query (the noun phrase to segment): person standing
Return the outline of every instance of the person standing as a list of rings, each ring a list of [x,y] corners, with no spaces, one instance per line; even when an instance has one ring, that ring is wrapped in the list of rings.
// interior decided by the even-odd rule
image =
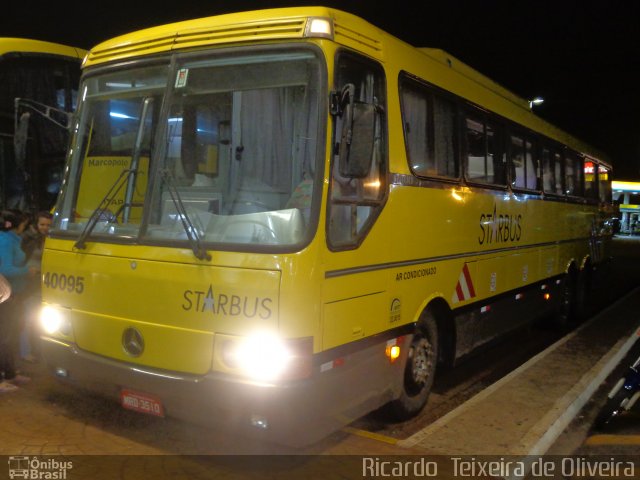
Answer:
[[[22,239],[21,246],[26,255],[28,263],[36,266],[39,270],[45,239],[49,232],[53,216],[49,211],[39,211],[36,215],[32,224],[31,222],[21,235]]]
[[[0,216],[0,273],[7,279],[11,286],[12,296],[5,302],[0,305],[0,373],[2,377],[0,384],[0,393],[15,390],[16,386],[28,382],[30,378],[17,374],[15,361],[15,353],[18,340],[22,307],[22,293],[26,287],[29,276],[35,274],[35,270],[26,265],[26,256],[21,247],[21,235],[28,223],[28,216],[18,210],[4,210]]]
[[[45,239],[48,234],[52,221],[52,214],[47,211],[41,211],[36,214],[33,222],[31,222],[21,235],[22,239],[21,246],[26,255],[28,267],[32,267],[39,274],[30,278],[24,296],[24,321],[20,334],[20,357],[27,362],[36,362],[39,355],[36,326],[37,318],[41,301],[41,292],[40,277],[42,257]]]

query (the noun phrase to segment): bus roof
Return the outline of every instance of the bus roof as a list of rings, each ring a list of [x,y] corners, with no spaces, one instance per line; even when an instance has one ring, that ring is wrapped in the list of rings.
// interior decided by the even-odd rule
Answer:
[[[85,66],[135,56],[209,45],[239,43],[251,41],[303,38],[306,22],[309,17],[328,17],[335,18],[336,14],[348,15],[327,7],[289,7],[231,13],[167,24],[136,31],[102,42],[90,50]]]
[[[87,52],[82,49],[51,42],[22,38],[0,37],[0,58],[5,55],[10,54],[45,54],[62,56],[74,58],[82,60]]]
[[[435,48],[417,48],[408,44],[353,14],[327,7],[287,7],[231,13],[172,23],[135,31],[103,42],[91,49],[85,60],[84,67],[103,63],[171,51],[224,44],[229,45],[249,42],[304,38],[308,18],[320,17],[331,18],[334,24],[334,40],[343,45],[354,48],[374,58],[391,62],[394,55],[387,57],[386,48],[402,49],[406,63],[414,65],[421,62],[408,56],[422,54],[425,62],[440,66],[440,72],[428,79],[438,86],[451,91],[477,104],[493,110],[490,105],[496,105],[495,111],[528,127],[546,134],[555,139],[571,145],[583,154],[596,158],[610,167],[605,155],[584,142],[545,121],[531,112],[528,101],[510,91],[443,50]],[[451,72],[456,75],[454,88],[446,79],[452,80]],[[475,90],[475,95],[470,94],[469,90]],[[479,97],[477,91],[484,91]]]

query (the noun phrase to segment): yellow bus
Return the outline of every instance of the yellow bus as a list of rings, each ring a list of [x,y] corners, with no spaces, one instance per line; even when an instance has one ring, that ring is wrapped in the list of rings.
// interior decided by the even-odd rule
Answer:
[[[241,12],[150,28],[107,41],[92,49],[86,59],[64,181],[43,260],[43,351],[50,369],[60,379],[117,399],[127,409],[212,424],[290,444],[306,445],[382,405],[399,420],[413,417],[425,406],[437,366],[454,364],[487,342],[540,316],[551,315],[565,325],[583,309],[592,269],[606,256],[607,233],[601,205],[609,201],[609,165],[601,154],[534,115],[524,101],[441,50],[412,47],[351,14],[329,8],[307,7]]]
[[[4,208],[18,208],[28,210],[47,210],[53,208],[61,183],[68,139],[67,117],[75,107],[82,59],[87,52],[75,47],[31,39],[2,37],[0,41],[0,83],[2,87],[0,94],[0,205]]]

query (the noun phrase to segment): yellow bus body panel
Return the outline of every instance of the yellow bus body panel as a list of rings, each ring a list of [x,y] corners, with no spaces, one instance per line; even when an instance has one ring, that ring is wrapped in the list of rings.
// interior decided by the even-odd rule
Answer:
[[[74,57],[82,60],[88,52],[82,49],[56,43],[30,39],[6,37],[0,37],[0,56],[11,53],[23,53],[46,54],[56,55],[68,57]]]
[[[239,335],[252,331],[277,328],[280,272],[275,270],[222,266],[202,266],[185,263],[186,258],[192,263],[193,254],[189,251],[182,252],[182,261],[175,261],[178,255],[169,248],[167,258],[141,260],[148,248],[138,247],[139,254],[132,257],[130,247],[90,243],[88,251],[76,252],[57,250],[58,245],[70,246],[70,242],[50,240],[46,247],[43,274],[57,274],[57,285],[43,285],[43,296],[46,303],[71,308],[72,328],[79,348],[107,357],[164,369],[203,374],[211,368],[213,336],[216,332]],[[127,355],[122,346],[122,332],[128,327],[134,327],[143,332],[149,346],[141,357],[133,358]],[[83,278],[82,293],[64,288],[60,281],[61,275]]]
[[[417,321],[428,301],[440,297],[452,310],[473,303],[487,301],[506,292],[514,291],[565,273],[573,260],[579,268],[589,255],[588,233],[597,213],[596,207],[533,199],[524,200],[523,195],[489,193],[477,188],[428,188],[396,186],[392,188],[386,205],[372,230],[358,250],[327,254],[326,267],[329,272],[339,272],[334,279],[330,273],[325,285],[324,348],[348,343],[361,336],[370,335],[401,325]],[[469,278],[469,293],[459,298],[457,292],[465,267]],[[400,306],[396,312],[391,306],[397,298]],[[420,205],[426,206],[422,214]]]

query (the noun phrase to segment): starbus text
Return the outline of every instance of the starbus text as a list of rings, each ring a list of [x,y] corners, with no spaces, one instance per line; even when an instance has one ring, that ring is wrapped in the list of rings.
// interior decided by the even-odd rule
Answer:
[[[493,213],[485,214],[481,214],[480,219],[480,227],[481,233],[478,238],[479,245],[498,243],[514,242],[520,240],[522,233],[522,215],[498,214],[494,205]]]
[[[229,295],[221,293],[214,293],[212,285],[210,285],[207,291],[197,290],[185,290],[183,294],[184,301],[182,307],[185,311],[210,312],[218,315],[231,316],[243,316],[249,318],[258,317],[262,319],[267,319],[271,317],[272,313],[272,299],[268,297],[253,297],[233,295]]]

